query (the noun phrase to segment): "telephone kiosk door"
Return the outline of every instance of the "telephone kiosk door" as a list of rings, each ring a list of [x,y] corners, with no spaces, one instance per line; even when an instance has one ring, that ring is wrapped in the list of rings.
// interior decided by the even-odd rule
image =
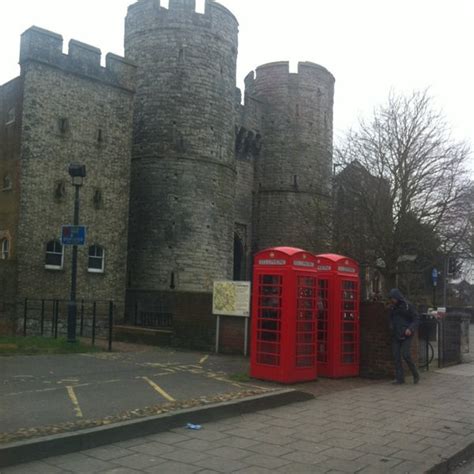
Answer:
[[[318,368],[318,375],[335,378],[355,376],[359,375],[360,357],[360,346],[359,337],[360,333],[359,292],[360,284],[358,263],[351,259],[337,254],[316,255],[318,276],[318,294],[320,309],[318,316],[317,350]]]
[[[304,250],[287,247],[276,247],[259,252],[255,257],[254,266],[252,304],[251,339],[251,377],[285,383],[293,383],[316,379],[317,371],[316,351],[317,321],[317,278],[315,257]]]

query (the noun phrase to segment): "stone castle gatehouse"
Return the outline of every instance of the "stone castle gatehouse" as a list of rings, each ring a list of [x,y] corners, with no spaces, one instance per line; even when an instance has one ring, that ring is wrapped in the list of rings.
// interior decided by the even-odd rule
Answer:
[[[22,35],[19,77],[0,87],[0,198],[0,238],[4,252],[0,261],[1,300],[68,296],[69,259],[59,241],[60,225],[72,221],[73,190],[68,181],[67,166],[73,160],[87,165],[87,177],[81,193],[81,223],[88,227],[88,244],[79,251],[78,296],[93,299],[112,299],[124,304],[125,318],[132,318],[132,312],[172,314],[174,331],[183,339],[199,336],[208,341],[212,334],[211,295],[213,280],[250,279],[252,254],[268,246],[289,245],[319,252],[327,250],[331,199],[332,141],[334,78],[326,69],[314,63],[300,62],[297,73],[290,73],[288,61],[263,65],[246,77],[244,95],[236,87],[236,65],[238,50],[238,21],[223,5],[207,0],[204,14],[196,12],[195,0],[170,0],[168,9],[161,6],[159,0],[139,0],[129,7],[125,25],[125,58],[108,54],[105,68],[100,65],[101,52],[97,48],[72,40],[67,54],[62,53],[62,36],[33,26]]]

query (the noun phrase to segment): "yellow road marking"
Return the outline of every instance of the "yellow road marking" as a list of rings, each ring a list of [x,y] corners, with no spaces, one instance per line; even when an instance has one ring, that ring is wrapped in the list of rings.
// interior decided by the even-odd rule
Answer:
[[[66,387],[70,400],[71,398],[71,401],[74,406],[74,410],[76,414],[76,417],[81,418],[83,418],[83,414],[73,388],[72,386],[68,386]]]
[[[170,396],[170,395],[154,382],[148,378],[147,377],[143,377],[144,380],[155,390],[166,399],[169,401],[174,402],[175,400],[174,398]]]
[[[199,363],[202,364],[206,362],[209,357],[209,355],[208,355],[204,356],[204,357],[200,359]]]

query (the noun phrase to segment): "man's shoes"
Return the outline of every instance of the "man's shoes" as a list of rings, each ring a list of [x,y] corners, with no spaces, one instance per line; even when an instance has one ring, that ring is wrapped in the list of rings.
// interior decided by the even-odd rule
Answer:
[[[417,376],[414,376],[413,382],[414,384],[418,384],[420,380],[420,376],[419,375],[415,375]]]
[[[391,383],[394,385],[404,384],[405,382],[402,380],[395,380]]]

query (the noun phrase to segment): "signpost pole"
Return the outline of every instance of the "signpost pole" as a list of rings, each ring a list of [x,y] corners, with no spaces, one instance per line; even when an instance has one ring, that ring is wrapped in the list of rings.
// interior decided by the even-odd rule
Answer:
[[[217,315],[216,320],[216,338],[215,351],[217,355],[219,352],[219,343],[220,325],[220,317],[221,316]]]
[[[245,318],[245,327],[244,332],[245,330],[244,339],[244,354],[245,358],[247,356],[248,348],[248,322],[249,318]]]
[[[71,343],[76,343],[76,331],[77,309],[76,299],[77,277],[77,260],[78,246],[73,244],[72,255],[71,280],[70,300],[68,303],[68,313],[67,336],[67,341]],[[80,186],[75,185],[74,217],[73,226],[79,226],[79,207],[80,209],[79,192]]]
[[[437,281],[439,274],[437,269],[435,268],[433,268],[432,273],[433,292],[433,307],[436,308],[436,293]]]

